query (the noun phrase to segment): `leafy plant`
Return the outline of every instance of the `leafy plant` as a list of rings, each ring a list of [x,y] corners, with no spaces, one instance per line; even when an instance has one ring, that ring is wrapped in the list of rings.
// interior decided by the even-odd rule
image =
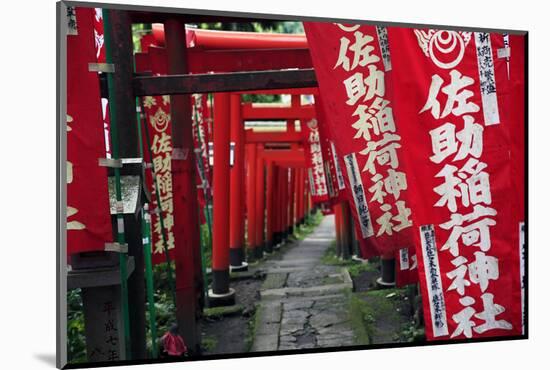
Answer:
[[[86,355],[86,346],[84,320],[83,307],[81,295],[81,289],[75,289],[67,291],[67,343],[68,363],[78,363],[85,362],[87,358]]]

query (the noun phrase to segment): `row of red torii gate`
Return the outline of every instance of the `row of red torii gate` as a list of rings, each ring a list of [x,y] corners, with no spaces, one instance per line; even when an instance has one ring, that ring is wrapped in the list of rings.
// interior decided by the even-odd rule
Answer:
[[[207,299],[210,306],[233,304],[236,292],[230,287],[230,271],[246,270],[248,265],[281,246],[316,208],[322,208],[325,213],[336,212],[336,228],[340,248],[343,240],[348,253],[353,239],[349,207],[339,199],[335,165],[328,143],[322,133],[321,117],[314,103],[318,91],[305,36],[200,30],[186,27],[185,23],[212,21],[208,16],[168,16],[164,14],[85,8],[69,9],[67,105],[68,235],[69,288],[82,287],[85,319],[95,320],[107,301],[119,308],[119,333],[124,333],[113,349],[105,350],[104,333],[96,333],[92,325],[87,325],[87,347],[89,360],[145,359],[145,285],[149,264],[175,261],[175,280],[172,284],[179,334],[183,337],[190,354],[200,353],[200,330],[197,319]],[[199,226],[208,225],[212,238],[212,266],[203,266]],[[153,23],[152,33],[140,37],[141,52],[132,52],[131,23]],[[262,104],[243,102],[243,94],[287,95],[289,102]],[[116,266],[129,280],[106,277],[105,268],[119,254],[129,257]],[[131,200],[131,177],[140,178],[136,198]],[[205,268],[211,267],[211,287],[205,290]],[[148,223],[149,234],[143,233],[142,222]],[[71,15],[76,26],[71,34]]]

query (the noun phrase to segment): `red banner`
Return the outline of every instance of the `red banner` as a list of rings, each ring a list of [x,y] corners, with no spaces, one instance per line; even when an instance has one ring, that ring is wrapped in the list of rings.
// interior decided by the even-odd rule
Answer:
[[[102,10],[101,8],[94,8],[93,26],[94,30],[94,44],[97,63],[106,63],[105,55],[104,34],[104,28]],[[102,96],[101,101],[101,107],[102,111],[104,135],[106,158],[111,158],[110,126],[109,110],[108,105],[108,99]]]
[[[323,155],[321,145],[321,137],[317,119],[313,119],[305,121],[305,125],[302,125],[302,131],[306,163],[310,184],[310,189],[312,201],[316,203],[327,201],[329,197],[325,172],[325,163],[323,159]]]
[[[305,28],[325,111],[329,117],[330,133],[338,154],[342,157],[345,186],[349,191],[351,209],[360,231],[359,236],[369,242],[362,245],[371,245],[380,253],[391,253],[398,249],[412,245],[412,221],[407,192],[407,177],[402,163],[401,140],[398,127],[393,115],[392,90],[390,81],[391,67],[386,30],[382,27],[323,23],[305,23]]]
[[[143,110],[146,128],[147,132],[143,133],[144,160],[152,166],[152,171],[146,171],[146,183],[152,197],[151,215],[152,235],[152,260],[155,265],[166,261],[165,246],[172,261],[175,256],[174,250],[175,246],[173,229],[174,225],[174,211],[172,164],[172,141],[170,113],[170,98],[167,94],[163,96],[147,96],[140,99]],[[136,57],[136,72],[143,72],[149,67],[154,75],[167,75],[166,57],[164,51],[146,44],[155,40],[143,37],[141,47],[149,52]],[[164,226],[164,236],[162,226]]]
[[[149,143],[144,134],[144,161],[152,164],[152,171],[146,171],[146,182],[152,194],[152,214],[151,218],[152,232],[152,253],[153,263],[157,264],[166,261],[165,248],[169,251],[171,260],[174,258],[174,238],[173,229],[174,225],[173,202],[172,153],[172,142],[170,112],[170,101],[169,96],[148,96],[143,98],[142,104],[145,115],[145,124],[148,125]],[[151,157],[149,153],[148,146],[151,151]],[[164,237],[162,228],[164,225]],[[160,217],[162,217],[162,226]]]
[[[94,44],[94,30],[93,26],[94,10],[89,8],[74,8],[76,23],[67,37],[67,251],[68,255],[81,252],[96,251],[104,251],[106,242],[112,242],[112,230],[109,206],[107,172],[105,168],[98,166],[98,159],[105,157],[104,137],[99,82],[97,72],[88,72],[88,64],[97,62]]]
[[[327,187],[327,192],[332,205],[346,199],[343,192],[345,185],[342,173],[338,162],[338,157],[335,151],[334,145],[332,141],[326,115],[322,105],[322,101],[320,95],[315,95],[315,109],[318,122],[321,144],[322,156],[324,164],[325,175]]]
[[[196,152],[196,160],[198,188],[198,198],[200,209],[200,223],[204,224],[206,221],[205,213],[203,212],[207,206],[206,200],[211,198],[211,191],[212,179],[209,154],[208,148],[210,140],[208,125],[208,121],[210,117],[210,113],[207,102],[207,94],[194,94],[191,96],[193,115],[193,139]]]
[[[429,340],[514,335],[521,334],[521,320],[518,248],[510,242],[510,236],[517,228],[512,224],[510,159],[511,155],[506,116],[503,112],[500,95],[506,93],[507,84],[499,84],[495,73],[496,49],[489,34],[484,33],[388,28],[394,87],[394,111],[396,120],[408,123],[400,126],[405,163],[410,170],[407,174],[409,182],[415,189],[411,202],[415,227],[416,246],[427,336]]]

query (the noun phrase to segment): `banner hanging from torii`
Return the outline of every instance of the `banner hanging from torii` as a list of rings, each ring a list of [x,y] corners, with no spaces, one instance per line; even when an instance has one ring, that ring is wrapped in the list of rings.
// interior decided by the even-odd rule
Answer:
[[[107,168],[99,166],[99,159],[106,156],[101,98],[98,73],[89,71],[89,63],[95,63],[99,60],[94,45],[94,9],[77,7],[69,9],[73,14],[74,23],[67,37],[67,203],[67,254],[105,250],[105,244],[111,242],[113,238],[109,206]]]
[[[331,131],[332,139],[346,166],[346,184],[351,191],[356,219],[365,227],[361,236],[375,245],[382,252],[393,250],[399,258],[397,266],[412,265],[410,255],[415,252],[423,300],[428,340],[518,335],[522,333],[519,242],[518,218],[522,202],[514,191],[521,187],[511,173],[524,172],[521,166],[511,167],[512,161],[523,162],[523,150],[515,136],[521,114],[512,114],[506,109],[513,93],[517,100],[524,100],[523,94],[510,90],[511,86],[520,85],[524,76],[510,75],[507,63],[514,64],[514,50],[510,51],[502,34],[380,27],[323,23],[306,23],[305,28],[317,77],[326,108],[335,126]],[[519,40],[518,53],[524,51]]]
[[[337,24],[305,22],[305,28],[323,102],[330,134],[338,156],[342,159],[345,184],[354,218],[359,226],[359,237],[367,240],[381,254],[392,253],[396,250],[411,245],[413,240],[411,214],[407,191],[407,176],[402,165],[401,138],[393,113],[392,90],[390,82],[391,64],[389,58],[386,28],[371,26],[349,26]]]

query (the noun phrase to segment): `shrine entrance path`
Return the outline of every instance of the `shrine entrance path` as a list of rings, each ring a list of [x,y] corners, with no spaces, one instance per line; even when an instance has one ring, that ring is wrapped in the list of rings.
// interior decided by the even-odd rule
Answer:
[[[269,259],[261,268],[267,273],[260,289],[260,300],[257,304],[255,319],[254,338],[251,351],[269,351],[348,346],[356,343],[350,320],[349,309],[349,297],[352,287],[352,282],[347,271],[341,267],[325,265],[320,261],[334,239],[334,216],[326,216],[314,232],[275,259]]]

